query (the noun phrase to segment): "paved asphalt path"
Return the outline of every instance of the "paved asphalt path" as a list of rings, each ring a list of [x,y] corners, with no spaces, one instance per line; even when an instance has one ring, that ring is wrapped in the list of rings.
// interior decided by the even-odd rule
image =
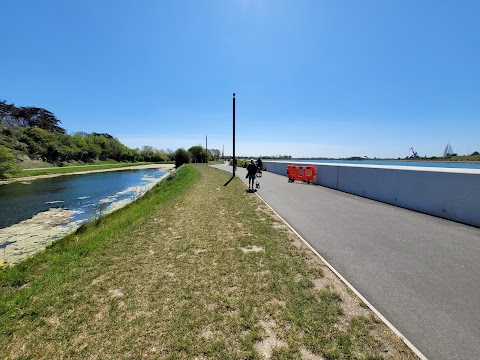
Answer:
[[[286,177],[264,171],[260,181],[261,187],[257,193],[348,281],[426,357],[430,360],[443,359],[454,359],[469,360],[480,359],[480,229],[370,200],[320,186],[289,183]],[[238,168],[237,174],[245,183],[246,170]],[[232,172],[231,166],[220,165],[216,167]]]

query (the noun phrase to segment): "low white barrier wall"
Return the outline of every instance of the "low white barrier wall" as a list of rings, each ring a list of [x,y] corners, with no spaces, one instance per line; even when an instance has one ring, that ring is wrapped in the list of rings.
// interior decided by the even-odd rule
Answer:
[[[267,171],[286,176],[286,167],[291,164],[315,166],[317,170],[316,184],[397,206],[480,227],[480,169],[441,168],[402,166],[356,165],[321,163],[300,163],[280,161],[264,161],[263,163]]]

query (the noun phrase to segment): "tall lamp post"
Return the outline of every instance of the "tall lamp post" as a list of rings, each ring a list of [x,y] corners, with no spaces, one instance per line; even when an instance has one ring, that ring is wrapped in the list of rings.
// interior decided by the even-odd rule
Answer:
[[[235,149],[235,93],[233,93],[233,164],[232,162],[233,168],[233,178],[235,175],[236,164]]]
[[[233,158],[232,162],[233,174],[231,178],[224,184],[224,186],[228,185],[235,177],[236,166],[235,147],[235,93],[233,93]]]

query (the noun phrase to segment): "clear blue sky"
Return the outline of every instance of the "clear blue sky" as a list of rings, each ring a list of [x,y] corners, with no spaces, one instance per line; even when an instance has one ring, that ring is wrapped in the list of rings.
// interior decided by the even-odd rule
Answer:
[[[84,0],[80,1],[50,0],[2,1],[1,9],[0,98],[17,105],[42,107],[54,112],[68,132],[108,132],[130,147],[153,146],[160,149],[203,145],[208,134],[209,147],[232,152],[232,93],[236,92],[237,155],[268,155],[287,154],[298,157],[346,157],[350,156],[405,157],[412,145],[421,156],[441,155],[448,141],[459,155],[480,149],[480,1],[476,0],[264,0]]]

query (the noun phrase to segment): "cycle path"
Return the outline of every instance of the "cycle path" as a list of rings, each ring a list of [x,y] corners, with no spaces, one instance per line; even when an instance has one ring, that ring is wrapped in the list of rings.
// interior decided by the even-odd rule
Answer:
[[[480,229],[356,196],[320,186],[288,183],[286,177],[264,171],[257,194],[282,217],[428,359],[480,359]],[[246,170],[240,167],[236,174],[246,183]],[[215,167],[232,172],[232,168],[224,164]]]

